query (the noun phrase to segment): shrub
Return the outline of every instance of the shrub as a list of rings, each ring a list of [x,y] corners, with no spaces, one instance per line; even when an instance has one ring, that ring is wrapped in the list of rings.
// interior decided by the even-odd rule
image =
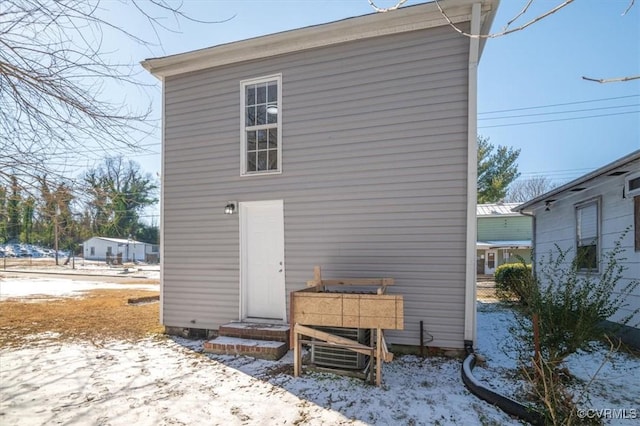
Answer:
[[[525,264],[524,261],[520,263],[510,263],[501,265],[497,267],[494,275],[496,284],[496,292],[499,298],[505,300],[509,300],[515,296],[521,304],[527,305],[528,301],[527,298],[531,291],[530,287],[533,283],[532,276],[532,269],[531,264]]]
[[[547,424],[559,425],[584,424],[584,419],[576,419],[577,404],[588,400],[588,382],[582,394],[577,397],[568,391],[565,382],[565,372],[562,367],[562,360],[579,349],[586,349],[591,341],[608,337],[601,323],[628,305],[627,299],[640,284],[639,280],[622,281],[625,269],[621,242],[628,231],[624,231],[615,243],[613,249],[603,254],[600,273],[582,271],[580,256],[570,259],[569,250],[563,251],[557,246],[554,252],[536,262],[536,277],[529,280],[531,284],[522,288],[528,292],[523,296],[527,302],[511,329],[518,338],[516,343],[525,376],[532,386],[532,396],[539,406],[544,407]],[[637,309],[617,321],[622,325],[628,324],[639,310]],[[618,349],[611,343],[611,353]],[[526,367],[532,360],[534,369]]]

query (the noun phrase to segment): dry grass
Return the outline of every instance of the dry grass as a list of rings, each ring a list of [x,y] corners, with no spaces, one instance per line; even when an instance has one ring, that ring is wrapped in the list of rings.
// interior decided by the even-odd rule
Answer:
[[[129,305],[126,301],[130,298],[154,296],[157,292],[129,289],[131,290],[96,290],[87,292],[85,297],[81,298],[58,299],[37,303],[14,300],[0,301],[0,348],[21,346],[33,340],[33,335],[46,333],[57,340],[69,340],[78,339],[89,340],[95,343],[112,339],[122,339],[133,340],[164,332],[163,328],[159,323],[159,303],[137,305]]]

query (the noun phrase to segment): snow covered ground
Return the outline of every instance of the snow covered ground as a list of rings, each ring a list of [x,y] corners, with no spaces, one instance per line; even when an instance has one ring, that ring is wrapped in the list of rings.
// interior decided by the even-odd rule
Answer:
[[[61,259],[60,265],[56,266],[51,258],[34,258],[30,259],[18,258],[13,258],[6,260],[7,267],[6,271],[27,272],[36,273],[59,274],[72,275],[76,274],[85,275],[112,276],[141,277],[152,279],[159,279],[160,275],[160,266],[155,264],[117,265],[108,265],[103,261],[98,261],[84,260],[81,258],[76,258],[73,264],[63,265],[65,259]]]
[[[401,356],[383,367],[383,388],[377,388],[357,379],[322,373],[307,372],[300,378],[292,377],[292,353],[279,361],[264,361],[251,358],[201,354],[203,340],[156,338],[133,342],[115,341],[97,345],[88,342],[58,343],[55,335],[45,334],[32,336],[29,345],[20,349],[0,349],[0,424],[15,425],[74,424],[126,425],[213,424],[236,425],[308,424],[443,425],[513,425],[521,423],[472,395],[463,385],[460,378],[461,360],[436,357],[423,359],[413,356]],[[519,387],[514,372],[517,368],[514,354],[507,343],[511,340],[507,326],[514,321],[511,311],[499,305],[480,304],[478,316],[479,328],[478,351],[487,358],[486,366],[476,368],[475,374],[511,396]],[[621,353],[601,371],[594,385],[595,394],[587,408],[640,410],[640,359]],[[580,380],[586,380],[598,367],[606,351],[598,348],[595,352],[575,354],[566,362],[569,368]],[[638,420],[612,420],[609,424],[632,425]]]
[[[154,291],[159,291],[159,284],[115,284],[111,283],[85,280],[74,280],[63,278],[39,278],[9,277],[0,279],[0,301],[8,299],[26,299],[31,301],[44,300],[48,300],[52,298],[81,296],[83,292],[101,289],[134,289]]]

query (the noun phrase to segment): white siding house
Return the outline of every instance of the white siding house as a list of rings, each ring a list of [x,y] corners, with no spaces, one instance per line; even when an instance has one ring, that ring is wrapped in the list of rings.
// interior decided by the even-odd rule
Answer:
[[[153,245],[130,239],[111,238],[103,237],[93,237],[83,242],[83,248],[84,258],[88,260],[99,260],[106,261],[108,257],[114,259],[120,257],[123,262],[128,262],[145,261],[146,257],[146,253]]]
[[[404,331],[387,334],[392,344],[418,345],[420,320],[437,347],[458,348],[475,339],[476,153],[476,114],[477,66],[485,39],[464,37],[449,26],[433,2],[372,14],[145,61],[141,64],[163,82],[161,322],[167,327],[215,330],[232,320],[287,322],[289,293],[301,289],[312,276],[314,265],[321,265],[324,277],[394,277],[393,292],[405,295]],[[499,1],[447,0],[440,2],[457,26],[473,33],[488,33]]]
[[[572,255],[580,252],[583,256],[583,268],[597,274],[602,273],[604,255],[614,247],[614,243],[620,240],[622,249],[621,263],[626,269],[619,284],[620,287],[632,280],[640,280],[640,150],[639,150],[517,207],[517,211],[534,215],[534,250],[538,257],[549,253],[556,244],[563,250],[571,250]],[[615,321],[633,312],[640,307],[640,289],[638,289],[626,299],[626,307],[609,320]],[[636,315],[630,324],[634,330],[627,330],[627,340],[640,347],[640,315]]]

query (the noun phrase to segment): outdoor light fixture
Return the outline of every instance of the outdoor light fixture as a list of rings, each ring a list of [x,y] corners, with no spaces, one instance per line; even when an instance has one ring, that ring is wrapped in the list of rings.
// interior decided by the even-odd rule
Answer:
[[[277,105],[269,104],[271,105],[267,105],[266,112],[271,115],[277,115],[278,113],[278,107]]]
[[[226,207],[225,205],[224,213],[230,215],[234,214],[236,211],[237,202],[233,201],[228,201]]]

